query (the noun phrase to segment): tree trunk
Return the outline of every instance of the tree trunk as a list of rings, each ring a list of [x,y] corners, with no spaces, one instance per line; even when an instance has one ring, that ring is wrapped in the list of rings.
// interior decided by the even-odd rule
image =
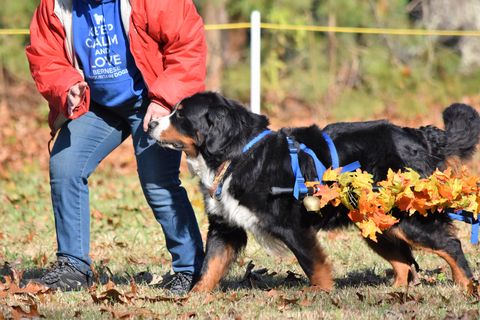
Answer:
[[[207,65],[207,74],[206,85],[207,89],[217,91],[221,88],[224,65],[224,57],[225,39],[223,38],[223,34],[221,30],[206,30],[206,36],[208,48]],[[222,24],[228,22],[228,15],[226,11],[226,0],[211,0],[206,2],[203,8],[204,14],[204,19],[206,24]]]

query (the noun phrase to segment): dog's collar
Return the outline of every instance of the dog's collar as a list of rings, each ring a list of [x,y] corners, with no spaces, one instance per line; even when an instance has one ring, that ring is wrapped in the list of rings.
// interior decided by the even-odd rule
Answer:
[[[217,170],[211,188],[209,189],[209,193],[212,198],[218,201],[221,199],[221,196],[225,179],[230,173],[233,167],[231,160],[227,160],[221,164]],[[245,153],[251,149],[252,147],[266,136],[273,132],[269,129],[266,129],[252,139],[243,147],[242,152]]]

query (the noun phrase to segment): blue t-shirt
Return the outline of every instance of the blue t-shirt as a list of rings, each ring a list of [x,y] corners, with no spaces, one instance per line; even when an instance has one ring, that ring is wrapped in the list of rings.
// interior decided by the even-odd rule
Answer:
[[[140,100],[146,90],[145,84],[140,72],[136,66],[132,55],[129,49],[129,43],[121,21],[120,6],[120,1],[114,0],[73,0],[73,41],[76,54],[88,84],[91,90],[91,99],[98,104],[110,107],[126,105]]]

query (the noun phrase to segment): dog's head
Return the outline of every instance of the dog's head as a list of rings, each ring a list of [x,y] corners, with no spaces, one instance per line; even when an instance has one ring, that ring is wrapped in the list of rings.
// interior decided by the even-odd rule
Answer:
[[[256,128],[264,128],[268,126],[268,118],[250,112],[238,102],[224,97],[217,93],[211,92],[203,92],[184,99],[177,105],[170,116],[152,120],[149,124],[149,133],[160,145],[185,152],[189,157],[195,157],[200,153],[210,158],[214,157],[219,161],[239,148],[245,144],[252,131]]]

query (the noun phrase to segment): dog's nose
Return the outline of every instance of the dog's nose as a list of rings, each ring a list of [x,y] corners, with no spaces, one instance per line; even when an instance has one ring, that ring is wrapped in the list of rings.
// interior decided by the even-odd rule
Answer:
[[[150,121],[148,125],[149,132],[150,131],[151,131],[160,124],[159,123],[158,121]]]

